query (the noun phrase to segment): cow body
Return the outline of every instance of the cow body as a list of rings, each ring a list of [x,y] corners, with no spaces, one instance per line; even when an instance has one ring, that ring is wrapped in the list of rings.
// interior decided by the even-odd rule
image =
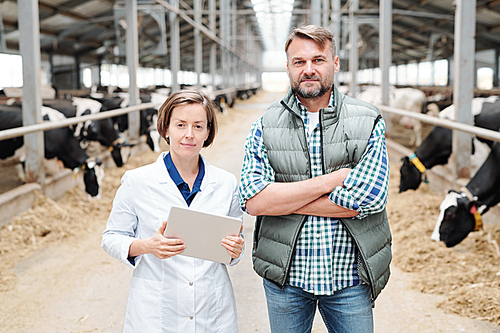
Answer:
[[[400,88],[390,87],[389,96],[389,106],[396,108],[418,113],[422,112],[426,97],[424,92],[420,90],[412,88]],[[385,117],[392,123],[397,123],[407,128],[413,129],[413,136],[410,143],[418,146],[422,143],[421,122],[415,119],[409,117],[390,114]],[[358,99],[376,105],[380,105],[382,102],[381,88],[378,86],[369,86],[357,96]]]
[[[95,197],[100,195],[100,183],[103,177],[103,171],[99,161],[89,161],[89,157],[81,147],[79,141],[73,136],[73,132],[67,127],[44,131],[45,158],[48,159],[56,158],[61,161],[66,168],[75,169],[83,169],[85,190],[90,196]],[[0,130],[5,130],[22,126],[22,114],[21,107],[15,107],[5,108],[3,105],[0,109]],[[22,136],[16,138],[0,141],[0,158],[3,159],[13,156],[17,150],[22,148],[24,141]],[[42,107],[42,111],[43,119],[47,121],[59,121],[66,118],[60,112],[46,107]]]
[[[121,147],[119,143],[119,136],[115,128],[111,119],[100,119],[102,120],[89,121],[77,124],[74,128],[74,136],[81,141],[96,141],[111,151],[112,158],[118,167],[123,166],[123,159],[120,151]],[[74,97],[70,100],[43,100],[44,105],[57,110],[64,114],[66,118],[85,116],[83,115],[95,114],[103,110],[102,104],[94,100]]]
[[[153,151],[159,152],[159,136],[157,132],[155,120],[158,110],[154,108],[149,108],[140,111],[140,122],[139,135],[146,135],[146,142]],[[113,96],[108,96],[93,94],[90,96],[97,101],[101,102],[107,110],[112,110],[129,106],[129,93],[120,93]],[[162,104],[168,97],[167,95],[155,92],[147,92],[143,91],[140,95],[141,103],[153,103]],[[112,118],[113,122],[120,133],[125,133],[128,129],[128,115],[123,115]]]
[[[471,232],[478,229],[481,216],[494,206],[500,202],[500,170],[498,167],[500,164],[500,143],[496,142],[492,144],[492,146],[490,154],[479,170],[466,186],[465,191],[450,191],[440,205],[440,214],[438,218],[431,239],[438,241],[443,241],[447,247],[452,247],[460,243]]]
[[[442,165],[447,164],[452,152],[452,130],[443,127],[435,126],[419,147],[414,152],[416,156],[427,170],[437,165]],[[497,131],[500,127],[500,99],[496,96],[486,98],[474,98],[472,102],[472,112],[474,119],[474,125],[483,128]],[[422,174],[415,166],[407,156],[402,159],[400,186],[400,193],[410,189],[417,189],[421,182]],[[474,138],[471,159],[471,173],[473,176],[489,154],[489,147],[493,145],[492,141],[480,138]],[[455,120],[455,110],[453,104],[439,113],[439,118]]]

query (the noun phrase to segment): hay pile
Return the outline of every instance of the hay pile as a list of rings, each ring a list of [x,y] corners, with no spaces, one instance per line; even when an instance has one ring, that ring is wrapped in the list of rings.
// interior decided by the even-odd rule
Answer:
[[[11,290],[16,286],[17,279],[12,270],[15,264],[45,246],[57,245],[66,240],[73,240],[84,235],[85,233],[103,229],[112,206],[112,201],[116,191],[120,184],[121,177],[125,171],[156,160],[157,154],[148,150],[133,158],[122,168],[107,169],[103,185],[103,195],[101,199],[87,200],[87,194],[77,187],[67,191],[63,197],[56,202],[49,198],[38,193],[35,201],[31,209],[13,218],[10,223],[0,228],[0,292]]]
[[[500,225],[495,226],[487,225],[484,231],[471,233],[462,243],[453,248],[449,249],[441,242],[436,242],[430,239],[439,211],[439,205],[445,197],[432,191],[424,184],[417,190],[398,193],[399,179],[399,166],[395,164],[391,166],[390,195],[387,209],[393,234],[394,250],[394,264],[399,268],[405,271],[414,273],[413,286],[423,292],[443,295],[447,298],[437,306],[448,312],[488,321],[500,326],[500,258],[497,252],[496,244],[500,243]]]

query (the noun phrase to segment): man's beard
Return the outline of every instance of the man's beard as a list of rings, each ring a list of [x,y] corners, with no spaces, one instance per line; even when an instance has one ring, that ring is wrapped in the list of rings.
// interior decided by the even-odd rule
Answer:
[[[324,95],[329,91],[333,84],[333,79],[329,81],[326,77],[323,81],[320,76],[316,75],[308,76],[303,74],[298,81],[292,81],[291,84],[292,91],[297,95],[305,99],[310,99],[314,100],[318,99]],[[301,87],[300,83],[304,80],[308,80],[309,79],[318,80],[320,86],[312,90],[305,89]]]

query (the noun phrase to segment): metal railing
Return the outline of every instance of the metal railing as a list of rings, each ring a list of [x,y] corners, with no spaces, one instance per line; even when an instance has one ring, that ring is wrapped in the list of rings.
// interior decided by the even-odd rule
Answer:
[[[45,131],[68,126],[88,121],[104,119],[122,115],[149,108],[158,108],[162,104],[154,103],[144,103],[134,106],[106,111],[105,111],[90,115],[68,118],[62,121],[52,122],[45,121],[39,124],[23,126],[6,130],[0,131],[0,141],[1,141],[40,131]],[[237,92],[237,88],[233,87],[209,92],[210,96],[209,97],[213,99],[215,96]],[[260,84],[253,84],[247,89],[254,89],[260,87]]]
[[[382,111],[403,116],[407,116],[418,120],[438,126],[448,128],[453,130],[457,130],[483,138],[498,142],[500,142],[500,132],[495,131],[482,128],[474,126],[464,124],[454,121],[450,120],[413,112],[400,109],[383,105],[377,105],[378,109]]]
[[[94,114],[77,117],[68,118],[62,121],[52,122],[45,121],[39,124],[23,126],[6,130],[0,131],[0,141],[6,140],[11,138],[18,137],[23,135],[40,131],[45,131],[68,126],[88,121],[104,119],[122,115],[149,108],[155,108],[160,106],[162,104],[154,103],[145,103],[134,106],[124,108],[101,112]]]

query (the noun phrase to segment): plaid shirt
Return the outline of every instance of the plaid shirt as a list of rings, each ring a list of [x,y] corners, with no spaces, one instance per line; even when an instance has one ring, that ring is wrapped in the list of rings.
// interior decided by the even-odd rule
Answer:
[[[357,249],[352,238],[342,224],[335,218],[308,216],[298,241],[294,258],[290,271],[289,284],[316,295],[331,295],[336,291],[360,283],[357,271]],[[337,187],[329,196],[330,200],[338,205],[358,212],[357,219],[382,211],[388,199],[389,168],[385,143],[385,122],[380,118],[372,133],[366,151],[357,165],[345,179],[342,187]],[[240,205],[246,212],[245,202],[264,189],[269,183],[274,182],[274,171],[270,165],[262,136],[262,116],[253,125],[245,143],[245,153],[240,182]],[[310,126],[306,108],[297,100],[304,125],[310,153],[312,177],[320,176],[322,172],[320,128],[316,127],[309,136],[308,128]],[[328,106],[333,106],[333,92]]]

